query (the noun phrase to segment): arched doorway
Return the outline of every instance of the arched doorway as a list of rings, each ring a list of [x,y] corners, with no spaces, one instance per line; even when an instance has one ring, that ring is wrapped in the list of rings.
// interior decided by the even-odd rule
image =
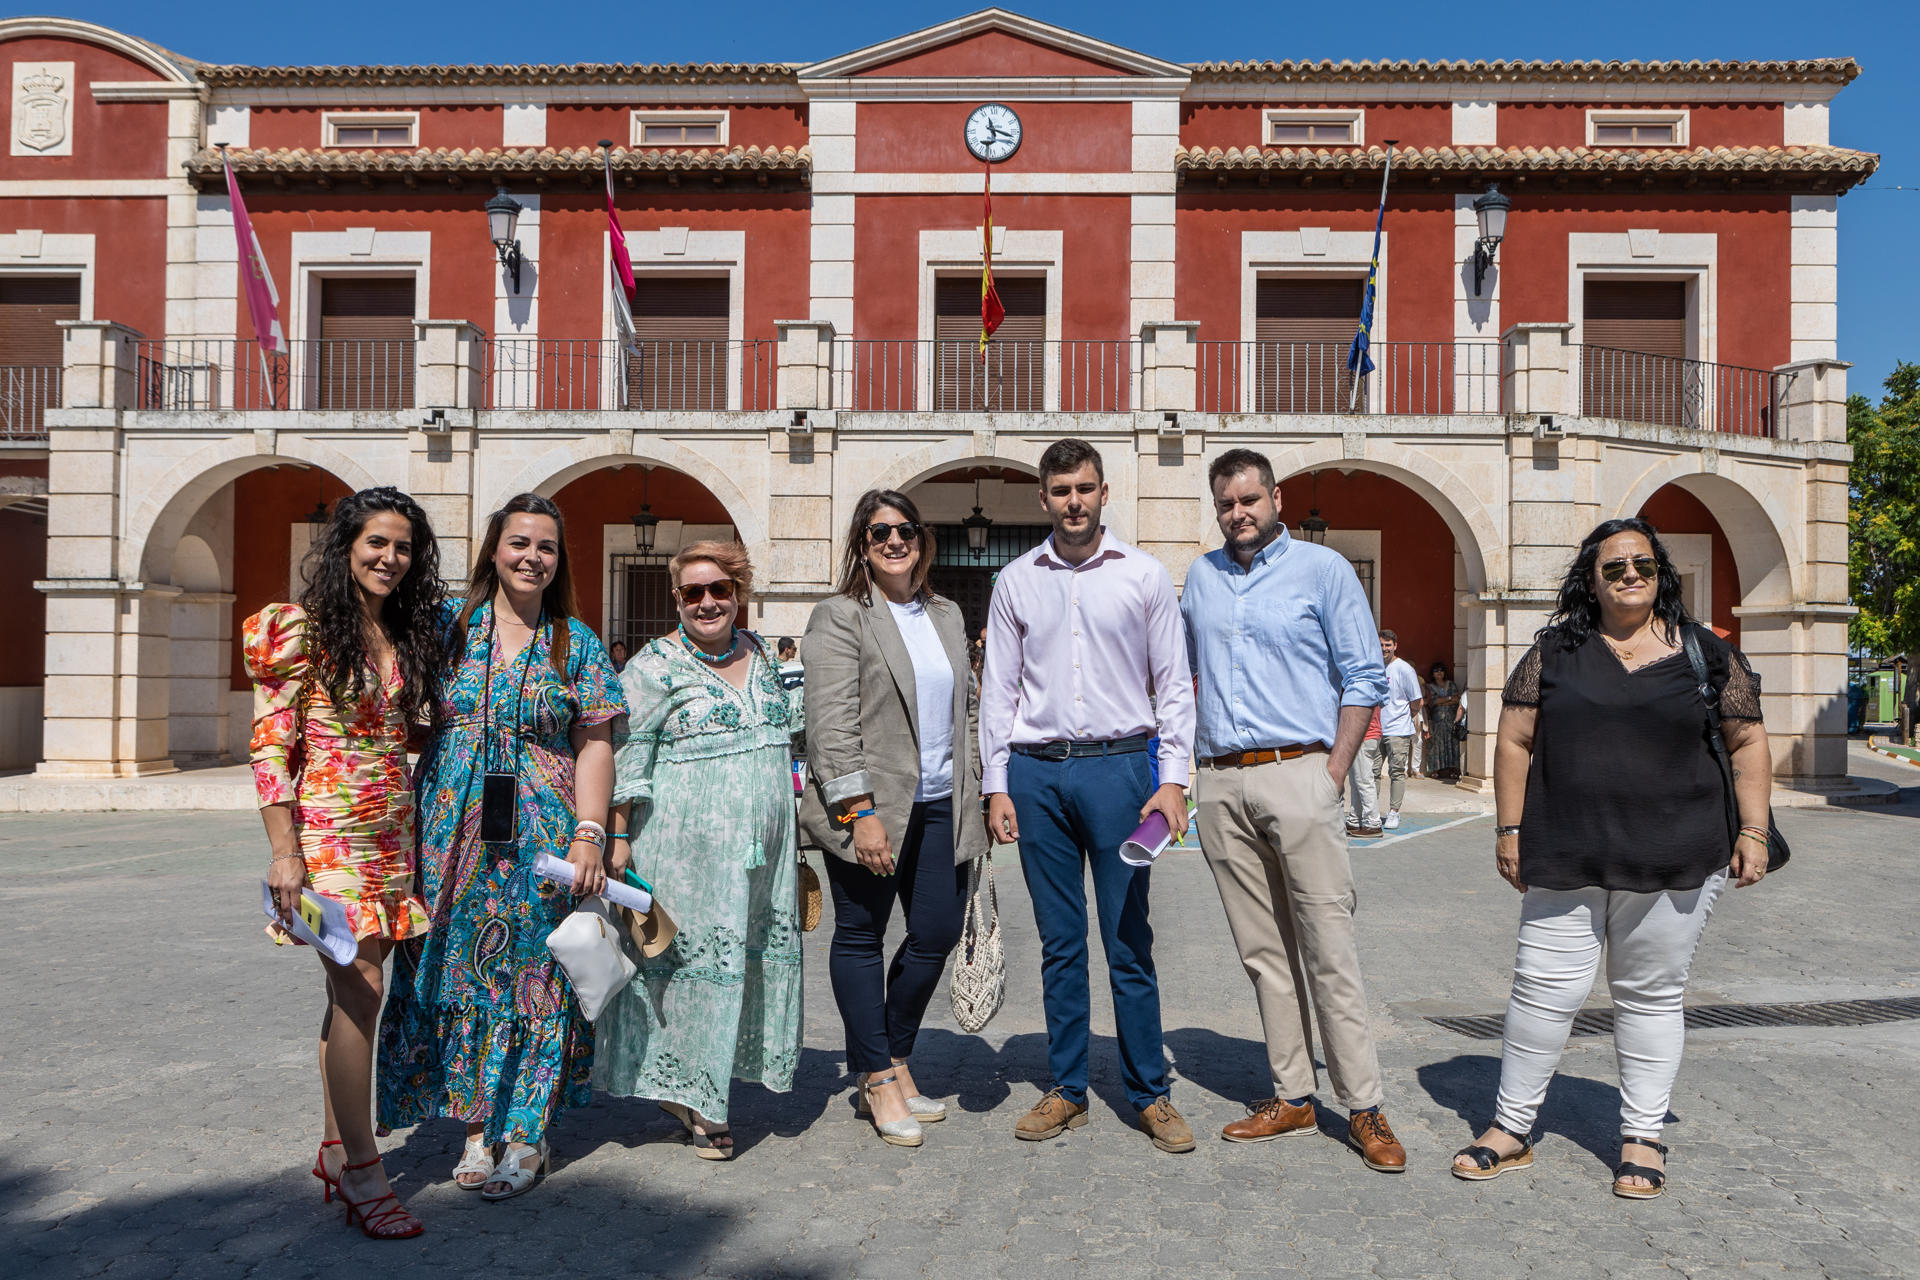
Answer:
[[[1738,646],[1740,642],[1740,620],[1733,611],[1742,601],[1741,582],[1732,546],[1709,506],[1682,486],[1670,483],[1658,490],[1643,504],[1637,514],[1655,527],[1680,576],[1683,598],[1692,616]]]
[[[969,637],[976,636],[985,625],[994,582],[1000,569],[1044,540],[1052,532],[1039,506],[1035,471],[998,462],[950,468],[915,482],[903,490],[918,506],[922,519],[934,527],[937,541],[936,561],[928,580],[932,589],[960,604]]]

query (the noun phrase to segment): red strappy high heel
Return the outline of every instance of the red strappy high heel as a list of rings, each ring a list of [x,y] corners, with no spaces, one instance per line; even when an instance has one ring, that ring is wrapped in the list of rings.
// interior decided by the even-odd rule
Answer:
[[[424,1224],[401,1205],[395,1193],[390,1190],[381,1196],[360,1202],[351,1201],[341,1189],[340,1198],[345,1206],[348,1225],[357,1225],[369,1239],[398,1240],[419,1236],[424,1230]],[[343,1165],[342,1172],[372,1167],[381,1163],[381,1156],[356,1164]],[[412,1222],[411,1229],[403,1229],[395,1219]]]
[[[324,1194],[323,1203],[330,1203],[339,1188],[338,1179],[327,1174],[324,1165],[324,1154],[327,1147],[344,1145],[340,1140],[323,1140],[319,1145],[315,1164],[310,1173],[323,1182]]]

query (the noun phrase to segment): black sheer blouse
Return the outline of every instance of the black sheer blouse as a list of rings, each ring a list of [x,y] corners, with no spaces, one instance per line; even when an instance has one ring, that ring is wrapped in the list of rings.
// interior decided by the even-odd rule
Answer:
[[[1538,708],[1519,842],[1520,880],[1530,886],[1563,890],[1592,887],[1638,892],[1693,889],[1729,863],[1733,832],[1728,826],[1725,784],[1709,747],[1704,708],[1684,649],[1630,672],[1597,634],[1569,650],[1556,630],[1543,633],[1511,674],[1503,692],[1503,705]],[[1724,720],[1761,720],[1760,682],[1740,651],[1705,628],[1695,628],[1711,683],[1719,692]]]

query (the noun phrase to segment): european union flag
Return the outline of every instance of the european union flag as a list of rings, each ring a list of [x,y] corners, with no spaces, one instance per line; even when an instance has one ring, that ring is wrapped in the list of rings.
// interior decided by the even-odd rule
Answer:
[[[1358,329],[1349,350],[1346,368],[1355,375],[1356,392],[1358,380],[1373,372],[1375,367],[1369,356],[1370,334],[1373,321],[1388,179],[1391,169],[1393,140],[1388,140],[1386,146],[1386,160],[1369,272]]]

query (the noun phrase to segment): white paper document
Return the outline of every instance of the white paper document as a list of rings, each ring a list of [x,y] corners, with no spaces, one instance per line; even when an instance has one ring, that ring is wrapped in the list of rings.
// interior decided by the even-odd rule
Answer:
[[[291,936],[315,948],[339,965],[350,965],[357,954],[358,943],[348,922],[344,905],[338,901],[318,895],[310,888],[303,889],[299,909],[290,921],[282,921],[275,905],[272,889],[262,880],[263,912],[271,919],[281,924]]]
[[[610,876],[602,895],[611,901],[640,913],[649,912],[652,907],[652,898],[647,892]],[[538,876],[571,887],[574,881],[574,867],[569,863],[545,853],[537,855],[534,871]]]

